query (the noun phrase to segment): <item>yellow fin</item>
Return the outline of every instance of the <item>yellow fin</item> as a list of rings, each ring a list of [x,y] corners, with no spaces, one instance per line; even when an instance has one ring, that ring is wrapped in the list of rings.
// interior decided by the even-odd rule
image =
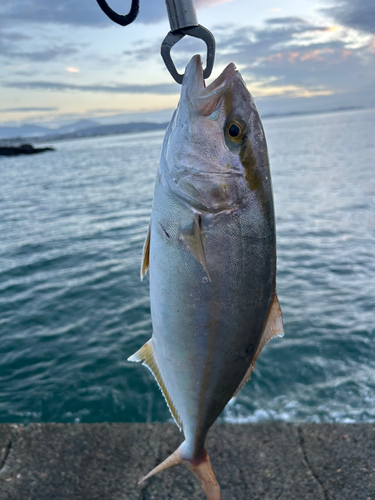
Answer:
[[[165,460],[139,481],[140,484],[157,473],[179,463],[184,463],[194,474],[200,482],[202,488],[206,494],[208,500],[221,500],[220,489],[213,470],[207,451],[204,448],[204,456],[199,460],[190,460],[184,457],[184,442],[181,446]]]
[[[247,382],[250,378],[255,365],[256,360],[263,348],[273,337],[280,337],[284,335],[283,320],[280,305],[276,293],[275,293],[271,303],[266,323],[257,349],[253,359],[244,377],[236,391],[233,397],[237,395],[238,393]]]
[[[198,261],[203,267],[205,271],[210,282],[211,280],[208,270],[205,255],[204,249],[201,232],[200,223],[195,220],[194,219],[192,228],[193,229],[192,233],[184,230],[180,232],[180,237],[182,241],[186,247]]]
[[[196,465],[192,465],[187,463],[188,468],[193,472],[200,482],[202,488],[206,494],[208,500],[221,500],[220,488],[215,476],[208,454],[206,454],[205,460],[200,463]]]
[[[137,352],[128,358],[128,361],[135,362],[143,362],[142,364],[146,366],[150,370],[154,376],[160,388],[167,403],[169,409],[174,419],[180,430],[182,429],[182,425],[179,418],[177,411],[174,405],[168,392],[158,366],[156,358],[152,344],[152,338],[147,343],[142,346]]]
[[[141,269],[141,280],[143,280],[143,278],[147,271],[149,267],[149,263],[150,243],[151,223],[151,221],[148,228],[148,230],[143,248],[142,260]]]

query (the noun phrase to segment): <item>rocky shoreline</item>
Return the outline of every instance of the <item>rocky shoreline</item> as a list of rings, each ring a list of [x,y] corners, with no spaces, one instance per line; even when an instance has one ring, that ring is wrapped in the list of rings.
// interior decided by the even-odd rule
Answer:
[[[18,146],[0,146],[0,156],[13,156],[26,155],[37,154],[42,153],[48,151],[55,151],[55,149],[50,147],[40,148],[35,148],[30,144],[22,144]]]

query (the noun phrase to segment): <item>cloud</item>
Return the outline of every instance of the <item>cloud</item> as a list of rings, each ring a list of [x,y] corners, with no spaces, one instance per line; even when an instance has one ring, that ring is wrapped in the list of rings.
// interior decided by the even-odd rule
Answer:
[[[142,62],[155,57],[156,54],[159,58],[160,49],[160,45],[161,41],[156,39],[154,42],[146,44],[142,41],[136,43],[134,48],[131,48],[131,50],[123,50],[122,54],[132,59],[136,62]]]
[[[19,0],[11,1],[9,0],[0,4],[0,17],[4,24],[20,22],[25,23],[50,23],[77,25],[105,25],[106,17],[95,2],[92,0],[62,0],[57,3],[46,0]]]
[[[49,41],[48,45],[44,47],[35,46],[32,50],[28,50],[31,45],[30,41],[30,37],[19,32],[0,29],[0,57],[12,59],[16,58],[36,62],[44,62],[49,61],[78,53],[78,49],[72,44]]]
[[[50,0],[8,0],[0,2],[0,19],[6,24],[19,22],[26,23],[50,23],[80,26],[93,26],[102,27],[114,25],[101,10],[95,0],[61,0],[57,3]],[[140,3],[140,13],[137,20],[146,24],[160,21],[166,17],[166,8],[164,0],[142,0]],[[110,7],[120,14],[128,13],[123,9],[129,9],[130,2],[122,0],[109,0]],[[196,0],[197,7],[209,7],[232,0]]]
[[[74,73],[72,74],[78,73],[80,72],[79,68],[74,67],[70,66],[71,67],[66,67],[65,70],[70,73]]]
[[[301,18],[297,17],[279,17],[277,18],[271,18],[266,20],[265,23],[269,25],[286,25],[295,24],[293,25],[300,24],[307,24],[307,22]]]
[[[24,33],[6,31],[0,27],[0,55],[5,55],[11,54],[13,50],[17,47],[17,44],[21,41],[29,40],[29,37],[23,34]]]
[[[213,27],[217,42],[216,69],[232,61],[236,63],[255,96],[294,98],[303,98],[352,95],[368,95],[375,84],[375,42],[371,35],[341,25],[337,27],[311,22],[299,17],[288,16],[268,18],[261,27],[248,26],[242,27],[225,25]],[[180,87],[173,83],[146,85],[112,83],[108,85],[76,79],[74,84],[69,82],[47,81],[42,76],[35,82],[30,75],[23,78],[9,77],[2,86],[26,90],[61,92],[78,92],[129,94],[155,94],[164,95],[179,94]],[[26,42],[21,42],[30,50],[24,55],[17,44],[23,34],[14,32],[2,35],[0,29],[0,54],[36,61],[41,60],[62,59],[64,53],[69,59],[65,60],[62,67],[73,68],[72,64],[78,64],[71,56],[75,49],[74,45],[64,45],[57,39],[47,47],[38,47],[31,51]],[[173,47],[172,58],[181,70],[195,52],[205,53],[204,42],[191,37],[186,37]],[[135,50],[122,52],[124,56],[131,59],[127,66],[134,64],[134,60],[154,58],[160,42],[148,39],[141,44],[135,43]],[[154,10],[148,14],[155,20],[157,12],[164,13],[164,3],[154,0]],[[350,4],[345,1],[336,4],[331,10]],[[147,9],[151,4],[144,0],[141,8]],[[38,4],[42,9],[46,4],[46,0],[40,0]],[[69,4],[68,0],[63,0],[62,11]],[[28,6],[34,5],[35,0],[28,0]],[[5,7],[0,4],[0,18]],[[116,9],[115,0],[110,0],[112,6]],[[95,0],[90,0],[92,5],[96,8]],[[27,0],[16,0],[21,3]]]
[[[7,113],[30,112],[51,111],[56,111],[60,108],[54,107],[18,107],[14,108],[6,108],[0,109],[0,113]]]
[[[58,82],[40,81],[15,81],[11,82],[3,82],[2,87],[33,90],[45,90],[59,92],[65,92],[69,91],[74,92],[114,93],[135,94],[163,94],[167,95],[172,94],[176,94],[180,92],[180,87],[176,84],[135,85],[124,84],[110,85],[102,85],[98,84],[88,85],[84,85],[70,84]]]
[[[62,46],[54,46],[39,50],[31,51],[27,52],[14,50],[8,52],[7,56],[11,56],[13,58],[21,58],[29,61],[38,62],[45,62],[55,60],[66,56],[70,56],[75,54],[79,51],[77,49],[69,45],[64,45]]]
[[[375,84],[375,45],[371,45],[370,37],[356,34],[345,28],[334,29],[326,25],[314,24],[298,17],[279,17],[266,20],[262,28],[248,27],[237,28],[225,25],[215,27],[217,43],[216,65],[224,66],[232,61],[236,63],[254,94],[259,97],[283,96],[287,98],[309,98],[319,96],[330,96],[349,93],[361,92]],[[187,61],[192,54],[202,50],[196,39],[186,39],[185,46],[181,42],[175,46],[173,57],[176,65]]]
[[[298,37],[310,35],[309,36],[316,39],[317,34],[326,32],[328,27],[322,26],[316,26],[308,23],[303,19],[295,17],[285,17],[283,18],[273,18],[265,21],[265,27],[261,28],[248,27],[236,28],[232,26],[216,26],[215,30],[217,41],[217,53],[216,57],[217,61],[224,64],[228,62],[233,61],[245,68],[256,67],[266,58],[282,50],[286,50],[295,45],[303,45],[299,42]],[[175,55],[175,59],[194,53],[202,48],[202,42],[191,37],[186,37],[174,47]],[[316,40],[309,41],[305,44],[311,47],[317,45]]]
[[[5,32],[4,30],[0,30],[0,39],[2,43],[17,42],[23,40],[29,40],[30,38],[29,36],[24,34],[24,33],[9,31],[11,32]]]
[[[336,0],[335,5],[329,8],[322,9],[322,11],[332,17],[338,22],[343,25],[371,33],[375,33],[375,0]]]
[[[217,42],[216,65],[224,66],[233,60],[238,66],[249,85],[260,96],[283,95],[287,97],[303,96],[308,97],[338,94],[357,91],[375,84],[375,41],[369,37],[343,27],[334,27],[327,25],[314,24],[298,17],[279,17],[266,20],[264,26],[260,28],[223,25],[214,27]],[[198,52],[205,53],[203,42],[191,37],[186,37],[173,47],[172,57],[177,67],[181,69],[186,65],[192,55]],[[145,60],[153,53],[154,43],[150,42],[149,46],[143,46],[140,54]],[[127,51],[126,56],[132,57],[131,53]]]

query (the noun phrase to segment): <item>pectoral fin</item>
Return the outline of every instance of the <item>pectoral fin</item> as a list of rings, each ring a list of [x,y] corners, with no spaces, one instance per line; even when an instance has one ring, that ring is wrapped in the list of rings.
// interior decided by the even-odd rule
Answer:
[[[180,230],[180,238],[185,247],[187,248],[203,267],[207,275],[209,282],[211,280],[207,266],[203,243],[202,238],[201,229],[200,225],[198,221],[194,219],[193,224],[191,230]]]
[[[263,331],[259,344],[253,359],[244,377],[236,391],[233,397],[238,393],[250,378],[255,365],[256,360],[263,348],[273,337],[279,337],[284,335],[284,332],[282,316],[280,305],[276,293],[275,294],[272,300],[268,315],[266,324]]]
[[[174,405],[166,387],[159,368],[153,347],[151,338],[147,343],[142,346],[137,352],[128,358],[128,361],[135,362],[143,362],[142,364],[146,366],[150,370],[154,376],[161,390],[166,401],[170,411],[176,423],[181,431],[182,426],[176,409]]]
[[[141,269],[141,280],[143,280],[143,278],[147,271],[149,267],[149,266],[150,243],[151,223],[151,220],[149,225],[148,230],[143,248],[142,260]]]

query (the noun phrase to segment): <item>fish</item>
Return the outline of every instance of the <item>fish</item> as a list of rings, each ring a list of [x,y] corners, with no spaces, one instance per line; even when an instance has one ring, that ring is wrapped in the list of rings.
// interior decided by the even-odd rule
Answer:
[[[263,348],[272,337],[284,335],[283,322],[276,290],[276,242],[274,205],[267,145],[262,123],[253,98],[235,65],[231,62],[207,88],[203,78],[201,57],[196,54],[187,65],[182,84],[180,100],[165,134],[156,181],[150,222],[143,250],[141,278],[149,271],[150,301],[153,331],[151,339],[128,359],[135,362],[142,362],[154,375],[175,421],[185,438],[177,450],[143,478],[142,482],[162,470],[179,463],[185,464],[199,480],[208,500],[221,500],[220,489],[205,444],[207,433],[226,405],[249,380],[257,358]]]

